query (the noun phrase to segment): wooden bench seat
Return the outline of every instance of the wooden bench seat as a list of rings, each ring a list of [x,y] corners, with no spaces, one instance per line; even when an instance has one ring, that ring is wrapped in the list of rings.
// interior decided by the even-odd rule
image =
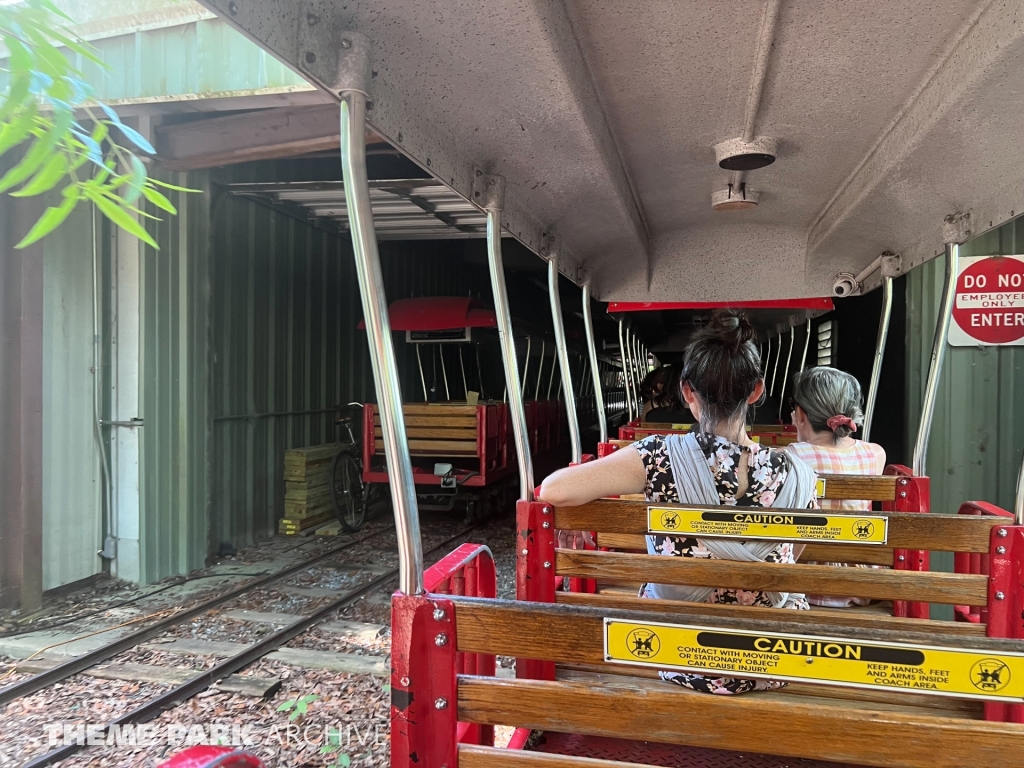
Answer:
[[[656,679],[657,669],[610,664],[605,661],[604,619],[707,626],[723,632],[752,628],[752,619],[720,613],[665,614],[659,601],[647,601],[648,611],[455,599],[458,650],[468,653],[491,653],[558,662],[553,680],[510,680],[464,676],[457,678],[458,717],[465,722],[653,741],[701,748],[765,752],[797,758],[843,762],[857,765],[938,768],[971,765],[1024,766],[1024,725],[984,721],[982,701],[930,696],[886,688],[863,689],[797,681],[780,690],[732,697],[702,694]],[[795,615],[809,612],[748,609],[770,617],[756,623],[760,631],[796,635],[970,649],[986,654],[1020,652],[1024,643],[971,636],[937,634],[930,625],[949,626],[945,623],[882,617],[918,631],[846,627],[792,621]],[[512,752],[487,766],[545,766]],[[549,763],[560,768],[583,768],[593,765],[578,757]]]
[[[403,409],[410,455],[428,457],[463,456],[475,456],[478,452],[478,406],[451,404],[404,404]],[[382,455],[384,447],[379,413],[374,413],[375,450]]]

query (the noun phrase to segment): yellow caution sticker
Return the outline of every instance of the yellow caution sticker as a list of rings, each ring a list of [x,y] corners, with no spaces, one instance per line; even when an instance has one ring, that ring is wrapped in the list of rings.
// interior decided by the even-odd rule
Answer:
[[[691,424],[675,424],[671,424],[671,430],[687,431],[691,429],[693,425]]]
[[[841,542],[861,544],[884,545],[887,541],[888,518],[882,515],[833,515],[811,512],[774,511],[770,508],[750,508],[724,507],[713,510],[705,510],[649,506],[648,511],[648,532],[654,533],[715,538],[737,538],[757,540],[781,540],[811,542]]]
[[[826,489],[826,479],[819,477],[816,482],[816,498],[821,499],[825,497]]]
[[[607,662],[672,670],[680,670],[718,676],[810,682],[865,688],[893,689],[937,695],[999,700],[1024,701],[1024,653],[991,652],[894,643],[865,642],[840,638],[724,630],[699,626],[628,622],[605,618],[605,657]]]

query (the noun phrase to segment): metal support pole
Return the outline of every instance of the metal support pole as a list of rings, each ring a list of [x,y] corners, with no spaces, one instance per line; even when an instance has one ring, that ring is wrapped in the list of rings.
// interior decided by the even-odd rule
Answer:
[[[549,294],[556,348],[565,394],[565,401],[571,448],[571,462],[581,462],[582,454],[581,439],[571,372],[560,302],[560,294],[558,285],[559,277],[556,252],[549,253],[548,271],[548,280]]]
[[[811,338],[812,324],[812,320],[808,316],[806,324],[806,331],[804,348],[801,360],[800,373],[803,373],[805,369],[806,360]]]
[[[556,372],[558,371],[557,358],[557,347],[553,355],[553,361],[547,389],[546,398],[547,400],[551,400],[551,395]]]
[[[340,120],[340,149],[347,210],[376,391],[381,418],[382,435],[396,525],[399,560],[399,592],[413,595],[423,593],[423,556],[416,493],[406,433],[401,392],[388,314],[388,310],[370,202],[365,151],[367,89],[370,81],[370,48],[368,38],[350,31],[347,35],[353,44],[342,56],[353,59],[351,86],[341,89]]]
[[[464,349],[461,345],[458,347],[459,353],[459,360],[465,395],[468,403],[468,385],[465,368],[463,353]]]
[[[522,378],[522,397],[525,399],[528,374],[530,365],[530,356],[532,344],[532,338],[527,335],[527,345]]]
[[[425,378],[421,356],[421,344],[416,344],[415,346],[418,366],[421,382],[423,392],[424,402],[429,400],[425,382]]]
[[[546,347],[546,341],[542,339],[542,344],[538,369],[537,378],[534,394],[534,401],[539,400],[539,392],[541,384]]]
[[[628,372],[628,348],[625,342],[625,334],[623,321],[620,317],[618,321],[619,346],[621,363],[625,402],[628,417],[628,421],[632,422],[634,418],[634,412],[631,395],[630,378]]]
[[[520,498],[531,502],[534,497],[534,476],[524,406],[521,396],[522,388],[520,381],[501,250],[501,209],[503,202],[505,181],[503,177],[488,174],[476,169],[474,176],[474,198],[487,214],[487,241],[490,275],[503,359],[509,410],[515,441],[520,480]]]
[[[945,252],[945,271],[943,292],[936,325],[928,376],[923,396],[919,425],[913,454],[912,469],[915,476],[925,476],[927,451],[947,340],[953,302],[955,292],[959,258],[959,243],[946,243]]]
[[[882,280],[883,302],[876,343],[876,347],[872,371],[867,398],[862,437],[863,441],[869,441],[877,402],[877,395],[889,328],[893,297],[892,292],[892,277],[883,272]]]
[[[450,391],[443,351],[444,346],[439,344],[438,347],[438,352],[440,359],[442,372],[446,395],[446,401],[451,401]]]
[[[482,400],[487,399],[484,390],[484,384],[481,361],[479,351],[479,345],[476,345],[475,350],[475,354],[478,376],[479,395]]]
[[[777,371],[781,355],[782,339],[781,334],[778,334],[778,348],[773,369],[769,392],[769,396],[774,396],[774,388],[777,375]]]
[[[595,342],[592,319],[590,289],[589,284],[584,284],[582,291],[582,301],[583,315],[589,358],[593,381],[593,385],[600,438],[600,442],[604,443],[608,442],[608,433],[604,399],[602,388],[601,373]]]
[[[779,419],[783,420],[783,411],[784,405],[782,401],[785,396],[785,391],[788,379],[788,373],[791,362],[791,358],[795,341],[795,327],[790,326],[790,343],[787,355],[787,362],[783,372],[784,376],[782,382],[779,399]],[[780,351],[781,349],[781,336],[780,338]]]

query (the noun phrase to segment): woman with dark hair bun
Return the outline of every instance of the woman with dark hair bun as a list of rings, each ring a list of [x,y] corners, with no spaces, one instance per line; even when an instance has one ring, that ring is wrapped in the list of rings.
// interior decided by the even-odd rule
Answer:
[[[764,386],[755,331],[743,313],[719,309],[706,326],[695,333],[686,349],[681,375],[681,394],[698,423],[688,435],[653,435],[597,461],[557,471],[541,484],[540,499],[558,506],[574,506],[607,496],[643,493],[649,502],[748,507],[814,508],[816,474],[798,458],[750,440],[745,427],[749,409],[763,396]],[[723,559],[750,562],[794,563],[803,548],[787,542],[713,539],[658,534],[646,536],[649,555]],[[695,587],[649,583],[641,588],[641,597],[805,610],[809,607],[804,595],[769,591]],[[661,672],[663,679],[706,693],[731,694],[782,687],[782,682],[709,676],[675,672]],[[590,536],[581,532],[561,531],[558,538],[563,545]]]

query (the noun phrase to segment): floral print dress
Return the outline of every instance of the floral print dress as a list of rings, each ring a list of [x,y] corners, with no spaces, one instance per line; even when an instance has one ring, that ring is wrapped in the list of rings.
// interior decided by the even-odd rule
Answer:
[[[695,436],[712,472],[721,505],[743,507],[765,507],[773,504],[778,491],[785,482],[789,473],[785,456],[767,446],[759,446],[754,449],[743,447],[723,437],[696,431]],[[648,501],[658,503],[679,503],[680,499],[673,479],[671,463],[663,435],[652,435],[633,444],[640,454],[646,471],[645,497]],[[661,671],[662,679],[702,692],[727,695],[782,687],[785,683],[778,681],[713,677],[689,673]],[[714,558],[713,554],[695,537],[653,535],[654,550],[668,556]],[[706,600],[711,603],[728,603],[750,606],[773,607],[765,592],[736,589],[716,589]],[[795,560],[792,542],[781,543],[765,557],[765,562],[793,564]],[[737,497],[739,482],[737,471],[742,451],[748,453],[748,487],[742,496]],[[783,608],[810,610],[803,594],[791,594]],[[654,597],[646,583],[640,590],[640,597]]]

